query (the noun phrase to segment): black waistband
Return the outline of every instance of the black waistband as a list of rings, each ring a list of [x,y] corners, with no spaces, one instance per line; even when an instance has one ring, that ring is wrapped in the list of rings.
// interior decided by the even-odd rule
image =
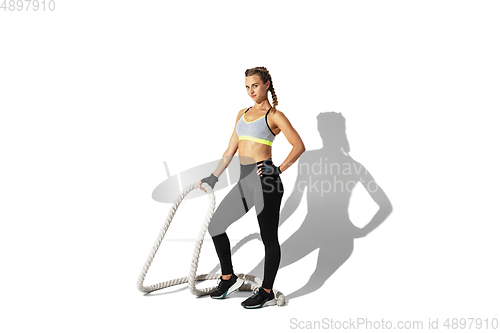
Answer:
[[[267,160],[272,161],[272,158],[267,158],[269,159],[259,161],[254,163],[248,164],[241,164],[240,162],[240,179],[244,178],[245,177],[252,172],[252,171],[257,169],[257,165]]]

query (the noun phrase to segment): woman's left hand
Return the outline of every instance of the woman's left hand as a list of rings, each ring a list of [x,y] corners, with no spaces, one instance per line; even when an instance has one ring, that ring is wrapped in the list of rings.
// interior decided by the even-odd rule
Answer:
[[[264,175],[272,176],[276,176],[282,173],[281,172],[279,165],[278,167],[276,167],[273,162],[272,165],[268,164],[261,163],[257,165],[258,167],[257,174],[261,177]]]

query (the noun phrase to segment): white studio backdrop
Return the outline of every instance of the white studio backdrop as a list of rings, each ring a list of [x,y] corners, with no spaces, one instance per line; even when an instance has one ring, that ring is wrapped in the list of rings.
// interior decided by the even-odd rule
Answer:
[[[442,325],[447,318],[498,319],[498,251],[499,215],[496,208],[498,182],[497,122],[500,67],[499,20],[500,5],[495,1],[336,1],[174,2],[152,1],[56,1],[55,11],[17,10],[7,7],[0,10],[1,62],[0,85],[1,191],[2,300],[7,311],[0,325],[5,332],[52,331],[165,331],[230,327],[247,333],[261,327],[282,331],[306,328],[325,318],[346,321],[362,318],[373,322],[422,321],[426,332],[430,318]],[[171,175],[221,157],[231,136],[238,110],[253,105],[244,88],[244,69],[264,65],[271,73],[280,106],[310,151],[323,147],[315,119],[320,112],[341,112],[345,118],[352,157],[365,166],[388,195],[394,210],[381,226],[365,237],[355,240],[353,253],[319,290],[291,300],[287,306],[248,311],[239,305],[250,293],[234,294],[223,302],[192,296],[185,285],[159,291],[147,297],[136,290],[136,279],[172,204],[154,202],[151,191],[167,177],[164,161]],[[183,202],[145,281],[146,285],[188,275],[194,242],[208,205],[206,196]],[[316,251],[278,272],[275,287],[286,295],[304,285],[316,267]],[[348,207],[353,223],[362,228],[378,208],[362,188],[357,188]],[[265,254],[261,243],[254,240],[233,256],[236,272],[244,273],[256,265]],[[229,229],[232,243],[259,230],[254,209]],[[280,230],[281,243],[299,227],[307,212],[305,196],[294,214]],[[218,264],[213,244],[207,234],[200,259],[199,274],[212,270]],[[273,162],[282,163],[292,147],[283,135],[278,135],[273,146]],[[282,174],[285,190],[283,205],[292,189],[298,170],[293,166]],[[229,188],[215,192],[218,205]]]

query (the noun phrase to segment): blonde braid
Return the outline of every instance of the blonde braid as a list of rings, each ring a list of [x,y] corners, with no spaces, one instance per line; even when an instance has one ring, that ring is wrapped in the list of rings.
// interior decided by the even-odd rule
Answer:
[[[269,89],[271,93],[273,101],[272,107],[272,111],[273,113],[277,111],[276,106],[278,105],[278,101],[277,96],[274,89],[272,82],[272,81],[270,78],[271,83]]]

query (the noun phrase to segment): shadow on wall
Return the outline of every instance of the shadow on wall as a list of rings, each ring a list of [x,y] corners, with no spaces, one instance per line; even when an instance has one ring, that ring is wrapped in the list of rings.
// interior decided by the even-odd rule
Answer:
[[[297,290],[286,296],[287,300],[306,295],[319,289],[340,266],[347,261],[353,251],[354,239],[366,236],[383,222],[392,213],[392,205],[384,192],[364,166],[349,155],[350,149],[346,134],[345,119],[340,112],[324,112],[317,116],[318,124],[317,128],[323,141],[323,148],[304,152],[297,162],[298,174],[293,190],[282,208],[280,216],[280,226],[294,213],[305,193],[307,200],[307,213],[303,222],[296,232],[281,244],[281,255],[280,268],[293,264],[315,250],[319,249],[316,268],[305,285],[299,286]],[[347,211],[354,187],[358,184],[362,185],[379,206],[379,210],[365,227],[359,228],[352,224]],[[233,254],[251,239],[260,239],[260,235],[257,233],[246,236],[231,249]],[[263,276],[264,258],[248,275]],[[219,264],[208,274],[215,274],[220,268]]]

